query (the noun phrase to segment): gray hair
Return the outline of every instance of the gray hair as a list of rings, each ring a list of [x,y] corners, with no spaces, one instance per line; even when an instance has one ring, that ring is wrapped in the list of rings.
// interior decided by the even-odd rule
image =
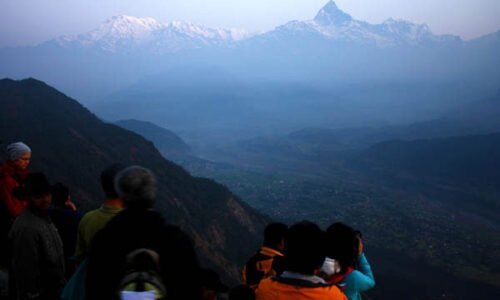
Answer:
[[[154,206],[157,190],[157,186],[155,176],[149,169],[139,166],[134,165],[124,169],[117,174],[114,181],[115,188],[118,194],[123,200],[126,207],[139,208],[144,208],[148,209]]]
[[[13,161],[21,157],[24,153],[29,152],[31,152],[31,148],[22,142],[15,142],[17,143],[12,143],[7,146],[6,150],[8,157],[9,160]]]

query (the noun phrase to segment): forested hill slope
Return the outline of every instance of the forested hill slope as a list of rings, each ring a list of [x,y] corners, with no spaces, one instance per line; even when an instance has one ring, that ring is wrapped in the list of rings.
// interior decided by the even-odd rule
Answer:
[[[157,177],[159,185],[159,194],[156,208],[162,212],[169,222],[179,225],[189,233],[195,241],[202,261],[225,272],[224,277],[236,279],[239,274],[239,267],[244,261],[258,246],[263,227],[268,220],[243,203],[225,187],[209,179],[193,177],[181,167],[164,159],[151,142],[136,134],[111,124],[104,123],[80,104],[42,82],[32,79],[17,81],[6,79],[0,81],[0,139],[3,145],[20,140],[28,144],[33,150],[31,170],[39,170],[47,173],[51,182],[61,181],[69,185],[73,198],[84,211],[100,206],[104,196],[101,191],[99,183],[99,174],[105,167],[115,162],[141,165],[151,169]]]
[[[426,195],[442,201],[455,208],[487,219],[498,228],[500,211],[500,184],[500,133],[484,135],[470,135],[457,137],[434,139],[425,139],[409,141],[397,140],[388,141],[376,144],[356,155],[349,163],[352,168],[376,179],[381,185],[403,188],[415,194]]]
[[[485,135],[474,135],[440,139],[431,139],[408,141],[394,140],[375,144],[360,155],[363,161],[369,161],[372,166],[404,171],[415,175],[433,178],[442,178],[460,183],[488,185],[496,186],[500,180],[500,175],[498,171],[500,167],[500,133]]]
[[[114,123],[121,127],[137,133],[153,142],[155,146],[164,157],[171,159],[172,156],[180,156],[189,154],[191,150],[189,145],[188,145],[177,135],[173,132],[150,122],[131,119],[126,120],[121,120]]]

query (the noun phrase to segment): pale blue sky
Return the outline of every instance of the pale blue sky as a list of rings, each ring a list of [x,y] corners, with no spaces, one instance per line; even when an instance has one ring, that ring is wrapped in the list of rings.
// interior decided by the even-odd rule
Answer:
[[[328,0],[0,0],[0,46],[11,46],[35,44],[63,34],[72,34],[85,32],[96,27],[107,18],[114,15],[125,14],[141,17],[152,17],[164,22],[175,20],[183,20],[210,26],[243,28],[254,32],[265,31],[292,20],[310,20]],[[427,23],[435,33],[451,33],[469,39],[500,30],[500,0],[336,0],[337,5],[355,18],[373,23],[379,23],[390,17],[404,19],[419,23]]]

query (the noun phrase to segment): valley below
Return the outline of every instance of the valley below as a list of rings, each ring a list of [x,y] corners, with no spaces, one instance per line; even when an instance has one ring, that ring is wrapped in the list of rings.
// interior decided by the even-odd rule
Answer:
[[[226,185],[249,204],[270,217],[290,224],[302,220],[310,220],[318,223],[324,228],[337,221],[345,222],[362,231],[367,245],[367,254],[378,277],[378,288],[369,294],[376,299],[382,296],[389,299],[400,297],[408,299],[467,299],[471,297],[500,295],[500,229],[498,200],[489,200],[499,192],[496,188],[486,188],[481,185],[468,185],[464,182],[452,182],[446,178],[434,178],[430,175],[417,175],[407,170],[395,170],[390,167],[374,167],[374,162],[359,164],[363,157],[369,154],[371,150],[333,151],[318,151],[318,147],[302,149],[301,156],[291,150],[287,152],[265,151],[269,145],[267,139],[266,146],[253,141],[251,148],[225,148],[222,155],[206,160],[194,160],[186,159],[180,162],[195,175],[212,178]],[[436,162],[429,161],[430,166]]]

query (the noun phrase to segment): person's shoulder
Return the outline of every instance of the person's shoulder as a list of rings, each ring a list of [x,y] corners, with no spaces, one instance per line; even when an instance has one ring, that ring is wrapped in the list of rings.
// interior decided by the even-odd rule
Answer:
[[[305,293],[309,293],[312,298],[319,299],[342,300],[347,300],[347,299],[346,295],[342,292],[338,286],[331,284],[318,284],[307,287],[304,290]]]
[[[4,163],[0,164],[0,180],[12,180],[17,182],[17,180],[13,177],[19,176],[24,177],[30,173],[26,170],[15,170],[12,166],[7,163]]]
[[[343,281],[346,285],[346,289],[349,290],[366,290],[371,288],[375,286],[375,281],[372,274],[366,274],[358,270],[354,270],[349,274],[347,275]]]
[[[39,222],[40,221],[39,219],[41,218],[37,217],[34,213],[33,214],[29,208],[27,208],[23,210],[15,220],[14,222],[14,226],[16,224],[31,224],[35,222]]]
[[[168,248],[170,252],[180,254],[181,256],[188,255],[195,255],[194,248],[194,243],[191,237],[187,233],[177,226],[168,224],[164,224],[162,232],[155,232],[163,237],[161,243]],[[184,254],[181,252],[186,252]]]
[[[106,224],[105,229],[114,234],[118,234],[121,232],[134,232],[149,235],[160,235],[164,229],[165,222],[160,213],[125,208],[109,220]]]
[[[36,216],[27,209],[25,209],[15,220],[12,226],[11,232],[16,233],[22,233],[23,235],[32,234],[37,234],[43,229],[46,222],[42,219]]]
[[[144,216],[153,221],[159,223],[163,223],[165,226],[165,220],[163,216],[160,212],[153,210],[147,210],[144,212]],[[175,227],[177,226],[171,225]]]
[[[130,222],[130,220],[139,221],[143,224],[140,225],[150,226],[151,224],[158,225],[163,225],[165,222],[163,216],[158,212],[151,210],[146,210],[129,208],[125,208],[118,213],[110,222],[116,223],[123,222]]]
[[[279,283],[275,278],[271,277],[266,277],[268,278],[263,278],[259,283],[257,287],[257,290],[263,291],[269,289],[276,285],[279,285]]]
[[[188,240],[189,241],[191,240],[187,233],[182,230],[181,228],[175,225],[164,223],[162,227],[164,235],[169,237],[175,240],[180,240],[184,241]]]
[[[4,163],[0,163],[0,178],[9,173],[10,173],[10,169],[7,164],[8,163],[2,162]]]
[[[367,283],[371,284],[369,285],[374,285],[374,283],[373,278],[371,278],[365,274],[358,270],[354,270],[346,276],[343,281],[346,285],[347,285],[348,289],[357,289],[360,285],[364,285]]]
[[[347,299],[347,298],[343,292],[342,292],[338,286],[334,285],[328,285],[324,287],[328,290],[328,293],[332,295],[334,298],[331,299]]]
[[[16,180],[11,172],[0,170],[0,183],[1,181],[3,185],[10,185],[17,184],[17,180]]]
[[[87,221],[93,218],[98,214],[99,214],[99,210],[101,208],[99,208],[97,209],[96,209],[89,211],[83,215],[82,219],[81,217],[81,222],[89,222]]]

